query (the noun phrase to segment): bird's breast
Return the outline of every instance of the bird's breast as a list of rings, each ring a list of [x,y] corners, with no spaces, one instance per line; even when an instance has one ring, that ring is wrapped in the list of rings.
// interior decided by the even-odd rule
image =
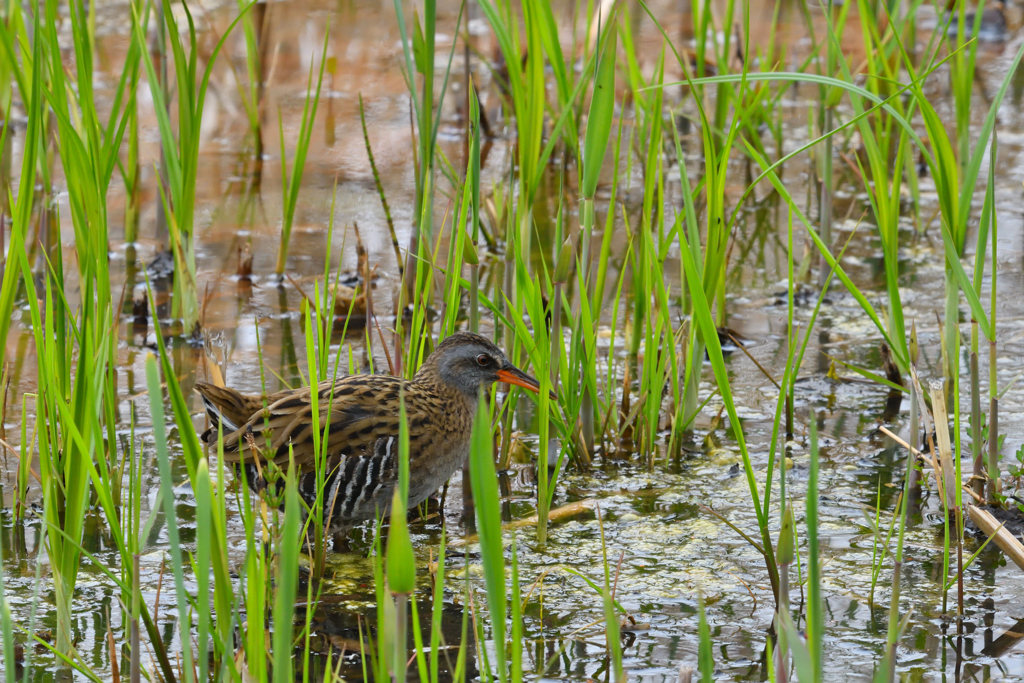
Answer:
[[[421,452],[416,460],[416,471],[410,471],[410,480],[409,503],[410,507],[420,503],[437,490],[463,465],[469,453],[470,435],[468,429],[463,433],[451,433],[424,443]]]

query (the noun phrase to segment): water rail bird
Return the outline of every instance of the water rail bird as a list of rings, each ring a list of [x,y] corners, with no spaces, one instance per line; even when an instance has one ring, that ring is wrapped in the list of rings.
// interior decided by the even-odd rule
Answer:
[[[317,498],[318,486],[314,449],[313,406],[316,400],[320,430],[327,424],[326,467],[323,471],[323,521],[330,534],[344,533],[358,523],[387,513],[398,478],[400,402],[404,396],[409,436],[409,507],[416,506],[443,485],[467,458],[480,389],[501,381],[539,393],[539,382],[512,364],[498,347],[477,333],[456,333],[442,341],[410,380],[388,375],[354,375],[319,383],[314,393],[310,387],[283,391],[264,397],[200,382],[196,385],[212,424],[202,435],[203,442],[215,448],[222,431],[225,462],[245,469],[246,480],[255,491],[266,487],[268,461],[286,470],[290,456],[295,461],[300,495],[310,507]]]

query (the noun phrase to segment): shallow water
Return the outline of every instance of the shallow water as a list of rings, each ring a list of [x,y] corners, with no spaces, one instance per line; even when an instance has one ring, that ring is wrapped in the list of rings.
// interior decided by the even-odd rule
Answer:
[[[356,267],[352,224],[357,223],[378,275],[375,299],[389,302],[398,279],[397,267],[363,145],[357,95],[363,95],[371,140],[402,246],[408,242],[414,189],[407,91],[399,69],[400,41],[389,2],[271,3],[273,56],[264,116],[267,157],[258,194],[246,196],[251,145],[230,69],[218,67],[206,109],[197,213],[199,291],[205,293],[202,348],[178,342],[173,350],[177,373],[186,391],[216,363],[236,389],[259,391],[259,350],[268,368],[268,388],[298,382],[305,363],[299,287],[310,292],[328,254],[333,270]],[[701,445],[721,406],[713,398],[698,421],[693,448],[674,458],[662,453],[651,468],[628,453],[607,454],[590,473],[563,472],[554,505],[596,499],[598,507],[553,526],[547,547],[536,548],[529,530],[516,535],[526,593],[527,670],[543,678],[586,680],[608,676],[600,597],[569,569],[601,581],[601,529],[617,578],[618,598],[637,622],[623,634],[627,672],[636,681],[675,681],[681,664],[696,665],[698,596],[707,599],[716,665],[722,680],[765,680],[765,636],[772,617],[772,596],[760,554],[703,508],[709,506],[746,531],[756,528],[736,445],[729,430],[716,429],[710,449]],[[879,338],[854,300],[835,286],[813,332],[797,389],[798,435],[789,446],[794,464],[787,481],[801,524],[808,458],[803,424],[814,418],[822,439],[821,526],[826,624],[826,672],[831,679],[869,678],[882,657],[892,562],[887,560],[870,606],[874,534],[868,521],[879,499],[885,529],[902,479],[905,454],[876,430],[880,423],[905,432],[908,406],[889,403],[886,390],[860,382],[838,382],[827,379],[828,355],[877,370]],[[914,611],[900,646],[899,671],[909,679],[1024,677],[1024,573],[987,549],[965,573],[966,610],[961,637],[941,594],[942,522],[937,494],[927,488],[906,541],[901,612]],[[780,376],[785,362],[785,208],[771,197],[747,203],[737,229],[728,282],[729,325],[751,341],[748,350],[772,373]],[[1024,245],[1020,206],[1023,75],[1018,74],[1000,114],[997,208],[999,212],[999,382],[1015,378],[1024,349]],[[296,137],[310,63],[316,63],[326,22],[337,67],[326,79],[290,247],[289,280],[279,286],[272,278],[281,214],[277,111],[288,140]],[[36,571],[48,572],[37,519],[15,526],[10,513],[16,460],[6,453],[0,471],[4,508],[0,516],[6,591],[16,618],[41,630],[55,627],[51,595],[35,595]],[[373,596],[367,534],[355,534],[352,553],[331,556],[329,594],[315,615],[325,649],[358,643],[357,619],[372,614]],[[923,378],[938,375],[939,341],[934,311],[942,306],[941,244],[934,226],[921,238],[907,227],[900,298],[921,334]],[[157,137],[152,111],[144,108],[143,152],[144,186],[141,240],[132,248],[124,244],[118,224],[125,199],[115,178],[110,204],[113,291],[142,282],[141,267],[162,249],[155,229]],[[76,633],[79,650],[95,669],[109,670],[106,629],[120,634],[119,591],[87,562],[78,583]],[[728,365],[758,481],[764,483],[777,391],[743,354],[733,353]],[[129,438],[129,404],[144,391],[143,364],[155,330],[136,327],[125,310],[118,351],[124,440]],[[28,332],[17,324],[6,352],[14,359],[4,438],[18,444],[22,395],[34,389],[35,364]],[[870,225],[858,227],[842,264],[876,304],[885,299],[880,245]],[[111,93],[126,46],[119,4],[99,11],[99,93]],[[159,514],[143,560],[145,600],[168,604],[166,529]],[[837,242],[846,240],[867,206],[855,173],[837,160]],[[1005,44],[985,44],[979,53],[978,119],[1019,44],[1014,34]],[[457,168],[463,159],[462,80],[454,77],[443,110],[440,147]],[[800,85],[783,99],[787,150],[807,140],[807,109],[818,89]],[[507,515],[517,519],[533,514],[533,468],[527,457],[508,473]],[[1006,458],[1024,441],[1024,385],[1009,389],[1000,406]],[[484,187],[501,182],[509,167],[510,140],[499,133],[486,150]],[[487,68],[475,56],[472,67],[494,130],[504,126]],[[204,47],[225,29],[234,10],[210,6],[197,17]],[[463,611],[461,586],[451,577],[444,620],[449,643],[458,637]],[[458,5],[444,2],[438,19],[438,62],[448,57]],[[809,161],[802,157],[786,166],[784,180],[795,197],[808,196]],[[193,502],[186,483],[176,489],[183,543],[194,543]],[[118,560],[96,516],[85,549],[112,566]],[[652,71],[660,37],[648,21],[637,36],[644,68]],[[799,55],[805,30],[795,8],[789,8],[780,33]],[[440,536],[436,523],[411,527],[424,563]],[[471,547],[449,551],[449,577],[466,567],[475,575],[479,558]],[[636,165],[621,201],[633,217],[639,213],[643,181]],[[238,247],[252,245],[254,280],[250,286],[234,277]],[[346,358],[350,347],[360,371],[369,365],[360,333],[334,340]],[[752,12],[752,42],[765,41],[771,6],[758,3]],[[683,137],[691,179],[700,173],[699,138],[693,131]],[[685,20],[672,3],[652,3],[671,35]],[[469,26],[481,56],[494,52],[484,21],[475,16]],[[951,117],[952,104],[942,75],[929,81],[941,114]],[[445,512],[450,535],[460,534],[461,496],[452,493]],[[32,652],[37,680],[52,680],[55,661],[46,652]],[[745,189],[746,167],[737,160],[730,169],[732,201]],[[150,446],[146,398],[136,402],[140,439]],[[534,210],[541,222],[558,207],[554,190]],[[521,419],[527,453],[537,447],[526,410]],[[64,197],[62,235],[68,255],[73,235]],[[625,241],[616,240],[609,280],[622,265]],[[244,549],[242,526],[233,518],[229,533],[237,551]],[[172,650],[178,648],[168,610],[160,616]],[[434,221],[441,226],[451,208],[440,192]],[[935,200],[924,177],[922,215],[930,215]],[[231,41],[230,58],[244,64],[243,42]],[[345,674],[360,677],[358,659],[347,655]],[[334,237],[327,245],[327,226],[335,190]],[[680,205],[677,180],[668,186],[672,207]],[[147,476],[152,505],[157,479],[155,464]],[[621,339],[616,343],[615,372],[624,368]],[[850,32],[843,47],[859,50],[859,36]],[[203,423],[201,403],[192,397],[197,426]],[[373,364],[387,367],[378,343]],[[808,320],[814,297],[796,315]],[[463,73],[460,46],[452,72]],[[678,273],[678,260],[671,257],[665,272]],[[188,480],[180,465],[174,482]],[[770,514],[778,520],[777,494]]]

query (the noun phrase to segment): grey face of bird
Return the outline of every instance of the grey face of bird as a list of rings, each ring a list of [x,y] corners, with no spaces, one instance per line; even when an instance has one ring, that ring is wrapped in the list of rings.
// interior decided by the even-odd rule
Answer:
[[[476,397],[480,388],[487,387],[498,381],[498,373],[507,365],[511,365],[500,350],[492,345],[468,341],[465,343],[437,349],[438,374],[443,382],[457,389],[468,397]]]
[[[440,378],[447,384],[454,387],[467,396],[475,400],[481,388],[487,388],[496,382],[503,382],[523,387],[537,393],[540,388],[539,382],[516,367],[508,360],[499,348],[482,337],[464,333],[451,340],[441,344],[434,352]]]

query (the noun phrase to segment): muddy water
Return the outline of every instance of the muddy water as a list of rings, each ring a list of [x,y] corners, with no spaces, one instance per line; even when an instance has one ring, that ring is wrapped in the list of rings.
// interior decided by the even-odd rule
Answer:
[[[369,134],[401,244],[408,242],[414,189],[408,97],[401,71],[399,35],[390,3],[341,1],[270,4],[270,73],[263,113],[266,160],[255,183],[244,112],[229,68],[217,67],[204,117],[197,216],[199,288],[204,294],[204,346],[174,345],[175,367],[186,388],[217,364],[231,386],[257,392],[261,348],[270,386],[298,383],[305,361],[299,303],[329,259],[332,270],[355,268],[353,224],[357,223],[379,277],[375,298],[389,301],[399,273],[363,146],[357,95],[365,100]],[[696,664],[697,596],[707,598],[716,666],[723,679],[764,680],[764,644],[772,610],[770,587],[758,553],[704,509],[706,505],[747,531],[756,525],[733,437],[721,429],[704,439],[721,406],[713,399],[698,422],[693,447],[674,459],[661,454],[652,470],[627,454],[609,454],[589,473],[564,472],[554,504],[596,499],[601,507],[554,526],[548,546],[535,549],[528,531],[518,535],[521,571],[533,591],[527,613],[527,670],[544,677],[581,680],[608,676],[600,600],[572,570],[600,580],[601,528],[618,575],[618,598],[636,620],[624,632],[626,666],[633,679],[674,682],[681,664]],[[826,379],[827,355],[877,369],[878,337],[855,302],[837,288],[831,293],[813,333],[797,390],[798,425],[814,419],[822,436],[821,521],[826,627],[826,670],[830,677],[869,677],[881,656],[887,620],[889,561],[870,604],[874,534],[867,519],[879,501],[886,526],[903,476],[904,454],[876,430],[881,423],[904,432],[908,406],[895,404],[877,386]],[[926,489],[908,534],[901,612],[914,611],[900,648],[899,671],[912,679],[962,676],[1024,680],[1024,574],[987,549],[965,575],[967,602],[961,638],[941,596],[942,525],[937,495]],[[770,372],[780,376],[785,360],[785,209],[761,191],[739,220],[728,282],[729,325],[752,341],[749,350]],[[1003,385],[1015,377],[1024,348],[1024,312],[1020,199],[1023,77],[1017,76],[999,118],[999,381]],[[281,172],[276,130],[279,111],[286,140],[296,139],[310,65],[318,66],[323,28],[329,21],[335,69],[326,75],[287,262],[292,279],[280,285],[272,278],[281,216]],[[36,592],[36,571],[48,572],[37,520],[14,526],[10,518],[15,460],[8,454],[0,469],[4,508],[0,515],[8,596],[18,620],[42,630],[55,626],[49,591]],[[138,244],[129,247],[120,237],[124,197],[115,178],[110,204],[113,290],[141,281],[141,270],[163,247],[156,225],[158,139],[146,86],[142,86],[144,203]],[[934,311],[941,308],[941,247],[935,227],[917,237],[908,218],[901,264],[903,305],[921,333],[923,375],[938,375],[939,341]],[[325,645],[350,646],[373,600],[365,537],[355,534],[352,554],[331,557],[332,589],[315,617]],[[106,630],[121,631],[118,591],[87,563],[79,580],[77,635],[80,651],[97,670],[109,670]],[[763,484],[777,391],[746,357],[737,353],[728,362],[758,481]],[[468,23],[477,50],[471,63],[495,137],[485,150],[484,189],[503,181],[511,162],[505,119],[485,64],[495,48],[481,16]],[[124,440],[128,435],[129,404],[143,391],[142,364],[154,337],[153,326],[136,327],[126,313],[118,352]],[[126,50],[122,4],[98,9],[98,92],[110,94]],[[858,227],[842,265],[856,282],[885,302],[881,248],[870,226]],[[21,395],[34,389],[34,360],[27,332],[16,325],[7,352],[15,361],[5,429],[8,440],[18,442]],[[463,157],[463,66],[460,42],[439,135],[441,149],[457,168]],[[845,242],[867,204],[855,172],[837,160],[836,234]],[[982,46],[976,95],[978,120],[1018,46],[1013,33],[1007,42]],[[816,100],[817,88],[792,88],[783,99],[786,151],[807,140],[807,106]],[[533,470],[525,456],[504,481],[509,519],[532,515]],[[166,528],[158,520],[143,559],[145,600],[156,602],[166,555]],[[1024,439],[1024,386],[1007,391],[1000,416],[1009,458]],[[228,24],[234,10],[211,5],[197,15],[204,55]],[[802,498],[807,476],[807,444],[802,432],[791,444],[790,495]],[[799,55],[807,34],[795,7],[786,7],[778,36]],[[448,58],[458,6],[444,2],[438,24],[438,63]],[[672,36],[686,41],[687,17],[668,2],[652,4]],[[642,69],[652,71],[661,39],[649,22],[638,31]],[[784,179],[795,197],[808,196],[809,162],[797,159],[786,167]],[[449,643],[459,636],[462,608],[460,590],[452,583],[445,615]],[[117,561],[96,518],[85,548],[112,565]],[[186,484],[177,490],[184,543],[193,542],[192,501]],[[767,42],[771,8],[758,3],[752,10],[753,44]],[[360,334],[334,340],[346,357],[350,347],[359,370],[370,365]],[[639,211],[641,180],[636,170],[620,200],[633,216]],[[436,524],[412,526],[423,558],[440,536]],[[939,75],[929,84],[941,113],[953,118],[945,79]],[[700,173],[699,138],[683,134],[691,179]],[[251,285],[234,277],[241,247],[254,254]],[[477,565],[471,548],[449,552],[449,573]],[[732,199],[740,195],[747,169],[738,160],[730,170]],[[448,200],[441,191],[434,207],[436,224],[450,224]],[[446,513],[451,529],[460,529],[458,495],[452,495]],[[148,443],[146,399],[137,401],[140,439]],[[921,179],[925,217],[935,208],[929,178]],[[35,653],[39,680],[50,679],[51,657]],[[236,39],[227,53],[243,69],[244,44]],[[536,211],[540,219],[558,205],[553,191]],[[621,267],[623,240],[616,241],[611,276]],[[335,193],[334,237],[328,245],[326,227]],[[851,31],[843,45],[855,55],[861,39]],[[521,437],[527,455],[537,444],[527,429]],[[572,8],[560,7],[567,42]],[[359,677],[359,663],[349,655],[346,674]],[[234,525],[231,540],[242,548],[242,527]],[[73,238],[69,219],[62,226],[66,248]],[[811,306],[802,305],[796,317],[807,321]],[[162,616],[168,639],[174,639],[171,621]],[[678,182],[668,201],[680,206]],[[678,261],[671,257],[666,273],[678,272]],[[202,423],[201,405],[193,401],[197,424]],[[155,494],[155,466],[146,481]],[[378,344],[374,365],[386,364]],[[797,259],[807,257],[799,236]]]

